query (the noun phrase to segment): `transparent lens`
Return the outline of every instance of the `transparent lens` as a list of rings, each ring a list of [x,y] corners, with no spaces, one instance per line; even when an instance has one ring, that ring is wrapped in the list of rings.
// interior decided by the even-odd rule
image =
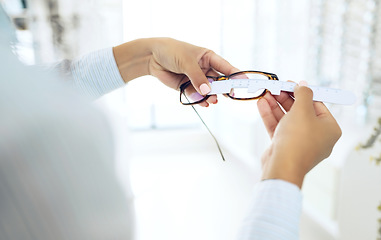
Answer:
[[[259,97],[264,93],[265,93],[266,89],[261,89],[255,92],[248,92],[248,89],[246,85],[245,86],[232,88],[228,96],[238,99],[255,99]],[[198,93],[191,83],[183,91],[181,95],[180,100],[183,104],[192,104],[200,102],[207,97]],[[256,73],[247,73],[233,74],[227,81],[236,81],[248,79],[261,80],[267,80],[269,79],[267,75]],[[211,82],[216,79],[208,78],[209,82]]]
[[[248,93],[248,91],[247,87],[243,87],[245,88],[234,88],[230,91],[229,96],[240,99],[250,99],[257,98],[263,94],[266,90],[262,89],[252,93]],[[257,79],[268,80],[268,77],[265,75],[254,73],[244,73],[240,74],[234,75],[229,78],[230,81],[237,81],[243,79]]]
[[[202,101],[202,100],[207,97],[200,94],[199,94],[193,86],[192,84],[189,84],[184,90],[180,97],[180,101],[185,104],[190,104]],[[213,80],[212,78],[208,78],[209,82],[212,82]]]
[[[181,99],[180,99],[182,103],[194,103],[200,101],[204,98],[204,96],[200,95],[191,84],[183,91],[183,93],[181,95]]]

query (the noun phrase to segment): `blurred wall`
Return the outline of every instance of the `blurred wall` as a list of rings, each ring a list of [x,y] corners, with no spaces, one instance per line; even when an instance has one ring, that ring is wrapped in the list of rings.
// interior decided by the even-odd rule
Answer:
[[[36,63],[46,63],[56,61],[59,59],[71,59],[79,55],[102,48],[115,45],[121,43],[123,31],[122,26],[122,2],[118,0],[83,0],[79,1],[71,0],[30,0],[28,3],[28,10],[29,28],[33,35]]]

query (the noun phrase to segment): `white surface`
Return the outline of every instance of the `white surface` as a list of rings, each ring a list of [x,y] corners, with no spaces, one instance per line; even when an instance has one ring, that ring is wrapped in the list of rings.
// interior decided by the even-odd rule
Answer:
[[[248,205],[257,176],[251,172],[225,151],[226,162],[223,162],[212,139],[204,129],[191,129],[187,130],[153,131],[133,132],[130,140],[133,144],[134,153],[131,163],[131,181],[135,198],[137,221],[137,240],[161,239],[169,240],[173,239],[224,240],[236,239],[238,231],[247,210]]]

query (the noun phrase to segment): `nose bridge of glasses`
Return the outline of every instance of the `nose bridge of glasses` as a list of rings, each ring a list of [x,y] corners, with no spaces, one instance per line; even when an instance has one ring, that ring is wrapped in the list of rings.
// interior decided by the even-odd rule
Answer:
[[[217,81],[226,80],[230,79],[229,78],[229,76],[219,76],[218,78],[217,76]]]
[[[274,95],[280,95],[281,90],[281,86],[278,81],[268,81],[262,86],[256,86],[260,89],[266,89],[272,93]]]

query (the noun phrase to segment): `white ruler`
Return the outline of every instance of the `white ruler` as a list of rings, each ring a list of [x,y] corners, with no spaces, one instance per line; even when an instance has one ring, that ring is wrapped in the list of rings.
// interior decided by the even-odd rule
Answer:
[[[255,79],[235,79],[233,80],[227,80],[215,81],[211,83],[211,91],[208,95],[216,94],[229,93],[232,88],[247,88],[249,93],[254,93],[262,89],[268,89],[272,95],[280,95],[281,91],[294,92],[294,88],[296,85],[296,83],[290,82],[271,80]],[[307,86],[312,89],[313,93],[313,100],[318,101],[337,104],[350,105],[356,103],[356,96],[351,91],[339,89],[328,88],[316,86],[311,86]]]

